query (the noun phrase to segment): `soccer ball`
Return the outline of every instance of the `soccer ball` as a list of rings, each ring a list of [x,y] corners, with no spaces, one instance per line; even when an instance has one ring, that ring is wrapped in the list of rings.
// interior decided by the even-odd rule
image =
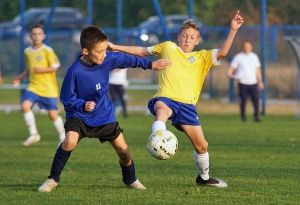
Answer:
[[[178,141],[175,135],[171,132],[167,130],[159,130],[156,132],[151,134],[147,141],[147,146],[148,150],[151,155],[152,156],[157,159],[164,160],[168,159],[174,156],[178,148]]]

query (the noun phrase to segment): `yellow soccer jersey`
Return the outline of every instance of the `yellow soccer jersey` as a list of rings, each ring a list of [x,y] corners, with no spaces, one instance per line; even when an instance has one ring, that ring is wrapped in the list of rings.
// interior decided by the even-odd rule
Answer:
[[[32,92],[40,96],[45,97],[58,97],[58,89],[56,77],[56,72],[46,73],[40,73],[38,74],[34,72],[34,67],[45,68],[53,67],[54,68],[58,68],[60,65],[58,58],[53,49],[48,46],[44,44],[39,48],[35,50],[31,47],[26,48],[24,52],[26,66],[29,72],[29,85],[27,90]]]
[[[196,104],[198,100],[203,84],[206,75],[210,68],[215,65],[218,65],[219,63],[216,58],[217,49],[210,50],[206,51],[207,50],[194,51],[189,53],[185,53],[173,42],[168,41],[163,43],[152,46],[147,50],[152,54],[154,54],[160,58],[168,59],[172,62],[172,66],[168,66],[166,70],[159,71],[159,87],[158,91],[153,97],[166,97],[179,102],[190,104]]]

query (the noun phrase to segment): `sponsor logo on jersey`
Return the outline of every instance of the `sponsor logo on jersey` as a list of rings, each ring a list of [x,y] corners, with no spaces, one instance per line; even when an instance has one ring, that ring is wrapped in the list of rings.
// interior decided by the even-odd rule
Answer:
[[[175,49],[178,47],[175,45],[171,45],[170,48]]]

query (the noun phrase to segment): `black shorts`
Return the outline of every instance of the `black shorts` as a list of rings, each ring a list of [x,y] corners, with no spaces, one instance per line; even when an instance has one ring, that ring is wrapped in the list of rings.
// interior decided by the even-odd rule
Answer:
[[[112,141],[116,139],[123,130],[124,129],[121,129],[118,122],[115,122],[104,125],[93,127],[86,124],[80,119],[78,118],[70,118],[65,122],[64,127],[67,134],[70,131],[74,131],[78,133],[79,135],[78,143],[82,138],[86,137],[91,138],[98,138],[101,143],[105,142],[106,141]]]

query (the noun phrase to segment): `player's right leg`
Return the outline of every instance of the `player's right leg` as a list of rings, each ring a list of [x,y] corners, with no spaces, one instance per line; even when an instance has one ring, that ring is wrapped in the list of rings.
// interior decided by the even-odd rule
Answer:
[[[153,124],[152,125],[152,133],[153,133],[159,130],[166,130],[166,124],[165,124],[171,115],[172,115],[173,111],[165,102],[158,100],[152,105],[151,101],[149,102],[148,107],[152,113],[153,114],[155,115],[155,120]]]
[[[238,84],[239,88],[240,104],[240,109],[241,119],[242,121],[246,121],[246,104],[248,92],[247,85],[245,85],[240,83]]]
[[[23,112],[23,116],[26,124],[28,128],[30,136],[23,142],[23,146],[28,146],[39,141],[40,141],[40,136],[37,130],[36,125],[34,114],[32,110],[33,102],[25,98],[22,103],[21,106]],[[25,94],[23,98],[27,96],[25,92]]]
[[[137,189],[141,189],[143,190],[147,188],[136,178],[134,162],[132,158],[131,157],[130,152],[128,146],[125,141],[122,133],[120,133],[118,137],[114,140],[113,141],[109,141],[111,145],[112,145],[116,152],[119,157],[119,162],[122,170],[123,180],[124,183],[127,188]]]
[[[55,189],[58,184],[60,180],[60,176],[63,170],[63,169],[67,162],[73,150],[76,146],[78,142],[79,136],[78,132],[72,131],[68,131],[64,140],[57,149],[56,153],[54,157],[50,173],[47,180],[38,188],[39,193],[40,192],[50,192]]]

